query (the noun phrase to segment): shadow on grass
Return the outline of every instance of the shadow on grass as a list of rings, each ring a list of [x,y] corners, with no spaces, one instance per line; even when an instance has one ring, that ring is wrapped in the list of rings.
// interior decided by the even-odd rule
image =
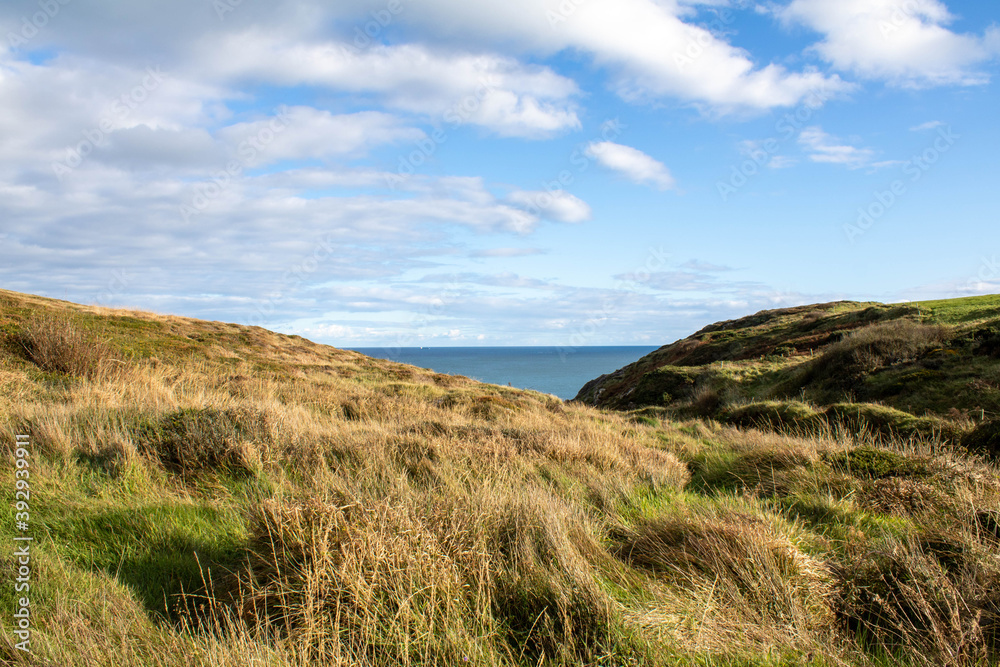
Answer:
[[[150,551],[142,557],[123,560],[120,570],[113,573],[120,582],[131,588],[150,614],[163,620],[173,622],[180,620],[183,614],[181,594],[191,595],[204,591],[208,582],[217,582],[237,567],[244,552],[237,544],[221,546],[175,536],[150,545]]]
[[[162,504],[133,508],[117,509],[80,516],[66,516],[60,521],[50,523],[49,531],[59,550],[66,552],[82,567],[93,570],[103,570],[129,588],[153,618],[166,622],[176,622],[181,618],[180,594],[204,591],[206,581],[219,581],[224,573],[236,568],[244,552],[243,526],[216,508],[203,505],[181,504]]]

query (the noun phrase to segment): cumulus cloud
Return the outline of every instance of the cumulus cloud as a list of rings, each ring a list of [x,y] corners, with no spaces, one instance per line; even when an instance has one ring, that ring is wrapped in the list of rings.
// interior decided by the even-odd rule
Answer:
[[[755,62],[750,53],[727,42],[725,22],[715,26],[699,21],[698,6],[715,3],[660,2],[656,0],[482,0],[473,4],[459,0],[429,0],[392,14],[383,0],[353,0],[329,4],[315,0],[281,0],[271,3],[229,5],[230,10],[220,14],[217,5],[199,0],[151,0],[122,11],[120,3],[105,0],[88,4],[88,12],[61,10],[21,51],[63,49],[110,60],[125,61],[154,54],[218,85],[235,85],[237,80],[322,86],[381,94],[391,105],[433,113],[447,111],[448,103],[474,92],[484,74],[498,79],[495,95],[468,119],[508,134],[544,133],[577,126],[571,81],[544,68],[518,62],[569,50],[584,54],[611,76],[610,83],[625,98],[668,97],[718,110],[765,109],[796,104],[817,88],[846,90],[844,81],[813,71],[790,71],[780,64]],[[0,6],[0,26],[5,34],[19,30],[24,7],[9,3]],[[129,39],[103,39],[107,35],[127,35]],[[428,49],[429,41],[449,48]]]
[[[150,0],[141,3],[96,0],[67,5],[27,42],[8,49],[7,32],[20,30],[24,3],[0,3],[0,143],[0,215],[4,253],[0,276],[5,287],[56,296],[277,326],[312,318],[315,332],[373,342],[411,325],[397,317],[446,303],[428,340],[488,326],[520,343],[526,330],[572,332],[616,303],[603,341],[641,335],[662,339],[747,308],[808,299],[717,280],[715,268],[695,262],[658,275],[642,290],[614,290],[561,285],[543,276],[555,262],[518,261],[518,273],[469,274],[469,266],[540,253],[526,237],[548,221],[579,224],[593,215],[587,202],[567,192],[535,192],[495,164],[461,163],[461,176],[438,176],[446,152],[473,136],[486,135],[490,152],[520,144],[495,138],[548,139],[580,129],[596,87],[606,86],[628,102],[692,106],[712,114],[793,106],[818,92],[824,100],[851,88],[837,76],[761,59],[730,43],[730,32],[703,24],[705,2],[661,0],[480,0],[427,0],[375,25],[370,41],[355,39],[386,6],[385,0],[279,0],[267,3],[231,3],[223,16],[206,0]],[[639,183],[664,190],[676,187],[667,166],[633,147],[608,142],[590,145],[600,163]],[[391,172],[399,155],[383,148],[404,143],[426,144],[441,129],[447,140],[434,139],[425,168],[402,180]],[[464,262],[467,283],[431,292],[413,277]],[[833,159],[841,142],[825,135],[812,152]],[[504,180],[503,185],[469,174],[478,167]],[[960,61],[962,74],[975,76],[975,61]],[[56,174],[52,165],[72,162],[69,174]],[[565,67],[568,55],[593,67]],[[234,159],[240,170],[218,176]]]
[[[647,184],[662,190],[674,189],[675,185],[674,179],[665,165],[639,150],[632,147],[608,141],[591,143],[586,150],[586,154],[596,160],[604,166],[622,174],[637,184]]]
[[[813,49],[836,68],[867,78],[885,80],[898,85],[910,87],[949,84],[972,85],[985,83],[989,79],[982,67],[1000,53],[1000,30],[993,26],[982,35],[954,32],[945,27],[954,20],[946,6],[939,0],[794,0],[778,13],[786,22],[804,25],[820,33],[824,37]]]

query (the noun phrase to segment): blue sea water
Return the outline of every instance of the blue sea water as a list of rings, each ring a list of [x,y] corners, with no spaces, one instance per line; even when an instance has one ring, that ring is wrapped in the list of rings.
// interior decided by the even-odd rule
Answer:
[[[637,360],[658,347],[652,346],[587,346],[572,348],[548,347],[438,347],[416,348],[353,348],[354,350],[373,357],[391,360],[430,369],[440,373],[464,375],[484,382],[535,390],[565,399],[572,399],[586,382],[603,374],[609,373]]]

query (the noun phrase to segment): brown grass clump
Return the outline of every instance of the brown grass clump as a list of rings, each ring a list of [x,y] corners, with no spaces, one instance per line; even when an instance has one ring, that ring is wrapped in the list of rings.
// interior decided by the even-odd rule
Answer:
[[[109,346],[92,334],[79,327],[70,320],[50,315],[37,315],[25,323],[15,338],[15,342],[27,359],[45,371],[92,379],[117,371],[122,363],[117,359]]]
[[[358,503],[340,505],[313,501],[302,504],[263,503],[251,518],[250,569],[239,578],[238,612],[245,620],[274,627],[307,651],[311,660],[341,664],[356,661],[366,664],[458,664],[476,651],[476,639],[494,632],[487,624],[470,634],[469,626],[488,622],[487,610],[489,589],[460,567],[462,557],[476,547],[474,534],[452,535],[445,539],[431,531],[407,506],[386,501],[368,507]]]
[[[167,414],[139,426],[135,435],[140,451],[157,459],[170,470],[187,473],[219,468],[231,471],[250,472],[261,467],[260,457],[257,446],[270,444],[273,440],[266,412],[249,408],[220,410],[212,408],[184,409]]]
[[[834,581],[823,563],[806,554],[789,539],[759,517],[735,514],[708,517],[693,515],[672,519],[649,521],[617,532],[615,554],[625,562],[677,583],[693,591],[710,589],[712,606],[722,610],[718,616],[740,619],[736,623],[747,635],[745,644],[766,644],[780,638],[787,643],[807,645],[829,625],[833,618],[831,603]]]
[[[606,558],[585,520],[572,514],[559,500],[537,489],[513,497],[501,492],[487,498],[411,496],[372,502],[353,501],[285,503],[267,501],[255,508],[251,521],[248,567],[229,584],[229,598],[236,614],[252,627],[268,627],[289,638],[316,663],[390,665],[475,663],[546,659],[564,662],[595,659],[607,643],[611,626],[610,601],[595,582],[592,560]]]
[[[862,505],[880,513],[907,516],[915,516],[948,508],[952,503],[946,494],[933,485],[919,480],[902,477],[890,477],[866,482],[861,488],[859,494],[859,501]]]

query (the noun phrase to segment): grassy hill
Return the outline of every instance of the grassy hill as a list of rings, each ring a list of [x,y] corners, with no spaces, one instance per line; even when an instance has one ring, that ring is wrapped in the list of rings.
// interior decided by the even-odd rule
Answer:
[[[595,406],[625,409],[658,406],[669,408],[672,414],[709,417],[732,424],[791,427],[799,430],[832,427],[869,428],[874,432],[926,437],[936,435],[958,443],[977,425],[1000,417],[1000,296],[889,305],[873,303],[839,302],[768,311],[710,326],[687,338],[667,345],[626,367],[586,384],[576,399]]]
[[[0,290],[0,489],[5,513],[0,524],[3,624],[0,660],[13,665],[47,666],[566,665],[985,665],[1000,659],[1000,477],[995,463],[925,438],[878,438],[841,429],[794,436],[657,413],[626,414],[379,360],[251,327],[88,307]],[[720,328],[660,358],[695,375],[717,362],[698,345],[727,354],[725,373],[741,367],[793,371],[840,337],[869,307],[840,304],[816,310],[843,323],[796,336],[803,344],[785,357],[760,360],[767,321]],[[32,535],[30,602],[33,656],[15,650],[9,622],[20,594],[13,591],[13,537]],[[30,519],[27,533],[15,529],[15,434],[30,435]],[[982,305],[955,320],[968,341],[970,358],[983,361]],[[776,330],[802,328],[806,317],[790,314]],[[755,385],[747,372],[737,387]]]

